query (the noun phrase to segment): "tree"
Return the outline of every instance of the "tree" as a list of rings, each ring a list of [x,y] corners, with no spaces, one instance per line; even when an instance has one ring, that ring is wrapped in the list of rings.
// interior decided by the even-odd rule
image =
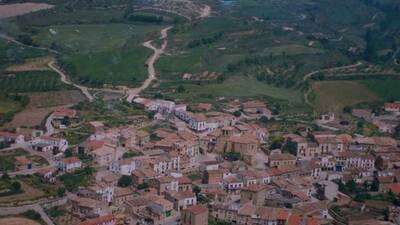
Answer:
[[[118,186],[121,187],[127,187],[131,185],[132,183],[132,179],[131,177],[127,175],[124,175],[120,177],[118,181]]]
[[[35,220],[37,221],[41,219],[41,215],[39,213],[34,210],[31,209],[23,213],[23,215],[30,219]]]
[[[346,113],[352,113],[352,108],[350,106],[346,106],[343,108],[343,112]]]
[[[198,197],[201,191],[201,188],[199,186],[195,185],[193,188],[193,191],[196,195]]]
[[[265,116],[261,116],[259,120],[260,122],[264,124],[268,123],[269,120],[268,117]]]
[[[236,111],[232,114],[236,117],[240,117],[242,113],[238,110]]]
[[[16,181],[12,183],[11,186],[11,191],[14,192],[20,192],[21,190],[21,184],[18,182]]]
[[[284,140],[283,137],[279,136],[274,136],[270,138],[272,139],[271,140],[270,149],[280,149],[282,146]]]
[[[142,184],[137,185],[137,189],[141,190],[146,189],[150,186],[146,183],[142,183]]]
[[[72,157],[73,154],[71,149],[66,149],[64,153],[65,158]]]
[[[9,173],[4,172],[1,178],[3,180],[9,180],[10,178],[11,177],[7,174]]]
[[[395,138],[400,139],[400,124],[396,126],[394,132],[394,134],[393,134]]]
[[[241,159],[241,154],[238,152],[225,152],[224,154],[224,158],[229,161],[236,161],[240,159]]]
[[[177,89],[178,94],[179,93],[181,93],[185,92],[185,89],[183,85],[179,85]]]
[[[289,139],[283,147],[283,152],[286,152],[291,154],[295,156],[297,156],[297,143],[292,141],[292,140]]]
[[[67,190],[63,187],[61,187],[57,189],[57,193],[58,197],[63,197],[65,195],[66,191]]]

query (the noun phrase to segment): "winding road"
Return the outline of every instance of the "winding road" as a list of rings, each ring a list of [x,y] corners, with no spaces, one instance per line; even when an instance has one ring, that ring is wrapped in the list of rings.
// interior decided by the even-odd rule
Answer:
[[[148,77],[143,83],[140,87],[128,89],[128,93],[127,100],[128,102],[132,102],[135,97],[137,96],[150,85],[152,81],[156,80],[156,72],[154,66],[155,62],[159,59],[160,55],[163,54],[165,49],[166,49],[168,42],[168,31],[173,27],[167,27],[163,29],[160,31],[161,35],[160,39],[164,39],[162,46],[158,48],[151,44],[153,40],[147,41],[143,43],[143,46],[148,48],[154,51],[154,53],[148,58],[146,62],[148,73]]]
[[[71,82],[73,81],[68,80],[67,75],[60,69],[55,65],[55,61],[52,61],[48,63],[48,67],[52,69],[54,71],[59,74],[62,82],[73,86],[77,88],[87,97],[90,102],[91,102],[95,99],[94,98],[92,94],[91,95],[87,87]]]

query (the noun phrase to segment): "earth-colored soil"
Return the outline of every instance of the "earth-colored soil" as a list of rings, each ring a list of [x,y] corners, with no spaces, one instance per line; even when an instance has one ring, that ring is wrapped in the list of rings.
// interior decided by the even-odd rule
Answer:
[[[5,218],[1,218],[0,220],[0,224],[15,225],[40,225],[40,224],[32,220],[24,218],[16,217],[9,217]]]
[[[53,6],[48,4],[42,3],[18,3],[16,4],[12,4],[0,5],[0,19],[2,19],[12,17],[29,13],[41,10],[48,9],[52,8]]]
[[[33,200],[40,198],[44,196],[44,192],[31,186],[24,183],[25,182],[20,182],[23,190],[23,193],[12,195],[8,196],[0,197],[0,203],[10,203],[10,202],[14,203],[22,201],[26,201]]]
[[[316,109],[320,112],[329,112],[327,111],[340,112],[346,106],[350,106],[358,103],[375,101],[379,99],[377,95],[371,91],[364,85],[356,81],[323,81],[321,82],[315,82],[312,87],[313,91],[316,95],[316,98],[314,102]]]
[[[23,63],[21,64],[13,65],[7,68],[6,71],[11,72],[17,72],[34,71],[38,71],[49,70],[48,66],[46,65],[54,58],[46,56],[44,57],[32,58],[27,60]]]
[[[75,104],[85,99],[81,92],[77,90],[73,90],[71,91],[62,91],[48,92],[34,93],[28,94],[30,98],[30,102],[28,106],[22,111],[15,115],[12,121],[5,126],[7,127],[17,127],[26,126],[28,127],[39,126],[46,117],[48,115],[57,107],[67,105]]]

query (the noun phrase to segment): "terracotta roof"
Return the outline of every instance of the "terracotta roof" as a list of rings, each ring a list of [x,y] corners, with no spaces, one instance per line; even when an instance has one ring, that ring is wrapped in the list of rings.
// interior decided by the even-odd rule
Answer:
[[[55,110],[52,115],[54,116],[61,117],[71,117],[71,118],[76,116],[76,110],[71,109],[67,108],[60,108],[56,110]]]
[[[87,146],[90,151],[92,151],[102,147],[104,144],[105,146],[105,141],[103,140],[88,140],[87,142]]]
[[[399,193],[400,195],[400,183],[393,183],[395,184],[391,184],[389,187],[390,190],[394,193],[398,195]]]
[[[70,164],[80,162],[79,158],[75,157],[74,155],[73,157],[65,158],[62,160],[65,164]]]
[[[293,155],[288,153],[283,153],[281,154],[273,154],[269,156],[270,161],[285,160],[296,160],[296,156]]]
[[[189,207],[185,210],[188,211],[191,213],[196,215],[204,213],[208,211],[208,208],[202,205],[194,205]]]
[[[400,103],[396,102],[394,103],[385,103],[384,107],[386,108],[399,109],[400,109]]]
[[[192,184],[192,182],[187,176],[183,176],[178,178],[178,183],[181,184]]]
[[[27,158],[25,157],[27,156],[17,156],[16,158],[15,156],[15,160],[20,164],[23,165],[27,165],[33,162]]]
[[[246,144],[257,144],[258,142],[259,141],[255,138],[251,138],[244,136],[233,136],[229,138],[229,142],[239,143]]]

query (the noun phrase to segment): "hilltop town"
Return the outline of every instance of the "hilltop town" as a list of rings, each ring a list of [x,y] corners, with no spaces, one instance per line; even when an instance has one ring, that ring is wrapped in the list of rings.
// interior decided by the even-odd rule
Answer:
[[[365,109],[352,109],[353,116],[367,123],[376,124],[378,131],[374,136],[368,136],[346,132],[331,114],[323,115],[312,125],[295,127],[290,133],[267,127],[268,121],[279,121],[279,115],[274,114],[264,102],[256,100],[242,101],[237,100],[227,101],[218,112],[214,105],[206,103],[191,106],[166,100],[137,97],[130,104],[143,113],[117,125],[105,124],[105,121],[81,121],[87,112],[77,107],[56,109],[49,117],[50,130],[20,128],[13,132],[0,132],[0,139],[5,148],[0,150],[1,156],[9,158],[11,166],[2,168],[1,187],[9,185],[9,191],[2,192],[2,196],[16,196],[10,207],[17,208],[35,200],[29,197],[38,197],[42,200],[34,206],[47,210],[49,219],[61,224],[176,224],[199,225],[228,223],[245,224],[390,224],[386,221],[397,222],[400,217],[399,203],[400,185],[397,181],[400,171],[399,142],[390,136],[399,133],[400,103],[387,103],[381,107],[379,116]],[[68,142],[65,130],[78,128],[85,125],[90,132],[88,137],[73,144]],[[37,194],[36,187],[45,192],[40,196],[19,197],[30,191]]]
[[[305,0],[70,0],[0,0],[0,225],[370,225],[400,225],[400,4],[398,0],[349,0],[345,1]]]

